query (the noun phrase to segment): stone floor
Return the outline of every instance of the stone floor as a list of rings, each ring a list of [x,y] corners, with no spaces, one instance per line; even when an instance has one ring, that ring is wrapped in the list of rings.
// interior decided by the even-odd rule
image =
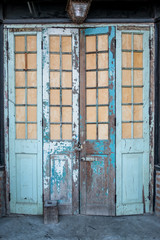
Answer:
[[[144,239],[149,240],[151,239],[160,240],[160,217],[152,215],[138,216],[108,217],[94,216],[85,216],[81,215],[77,216],[63,216],[59,217],[59,224],[43,224],[43,216],[37,216],[11,215],[11,216],[0,218],[0,239],[7,240],[45,240],[49,239],[60,240],[117,240],[125,239],[130,240],[142,240]]]

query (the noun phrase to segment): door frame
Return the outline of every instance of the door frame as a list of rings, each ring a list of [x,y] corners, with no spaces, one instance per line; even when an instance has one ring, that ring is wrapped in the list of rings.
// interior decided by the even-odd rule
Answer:
[[[154,134],[155,136],[154,128],[155,101],[154,103],[155,96],[155,75],[154,71],[155,63],[154,64],[155,58],[155,37],[154,23],[148,23],[150,24],[143,23],[137,24],[129,23],[120,24],[116,23],[112,24],[92,24],[94,23],[88,24],[80,24],[82,25],[74,24],[66,24],[57,23],[53,24],[17,24],[15,27],[11,24],[4,24],[4,33],[3,38],[4,36],[4,136],[5,146],[4,150],[5,156],[5,178],[6,190],[5,194],[6,198],[6,213],[9,214],[10,212],[10,184],[9,161],[9,140],[8,109],[8,101],[9,103],[8,96],[8,63],[7,65],[8,59],[8,30],[13,31],[17,31],[23,28],[24,30],[31,29],[35,29],[35,31],[40,31],[44,28],[53,27],[57,28],[58,27],[67,28],[65,27],[72,28],[90,28],[106,26],[116,26],[117,29],[124,29],[128,28],[130,29],[145,28],[149,28],[150,36],[150,91],[149,96],[150,94],[149,111],[150,115],[149,116],[149,141],[150,145],[149,154],[149,168],[150,172],[149,176],[150,182],[149,181],[150,197],[150,213],[154,212],[153,211],[154,191]]]

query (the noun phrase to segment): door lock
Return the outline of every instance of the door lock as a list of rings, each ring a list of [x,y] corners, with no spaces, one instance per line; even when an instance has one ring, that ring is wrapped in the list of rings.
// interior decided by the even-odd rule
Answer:
[[[83,147],[79,141],[77,147],[75,147],[75,150],[80,152],[83,148]]]

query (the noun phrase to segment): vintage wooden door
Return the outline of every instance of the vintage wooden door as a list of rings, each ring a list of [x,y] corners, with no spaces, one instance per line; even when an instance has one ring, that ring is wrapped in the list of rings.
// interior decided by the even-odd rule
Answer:
[[[41,33],[34,32],[34,30],[29,32],[18,31],[14,32],[8,30],[8,43],[9,47],[8,58],[8,68],[9,90],[9,151],[10,173],[10,209],[11,213],[32,214],[42,214],[42,108],[41,59]]]
[[[81,144],[80,163],[80,211],[82,214],[95,215],[115,215],[115,27],[104,27],[102,28],[91,28],[81,31],[80,42],[80,103],[80,140]]]
[[[117,74],[116,81],[116,108],[117,106],[116,114],[117,118],[116,139],[116,180],[117,202],[117,206],[116,211],[117,215],[140,214],[147,212],[149,212],[149,136],[149,59],[149,30],[134,30],[130,29],[117,30]]]

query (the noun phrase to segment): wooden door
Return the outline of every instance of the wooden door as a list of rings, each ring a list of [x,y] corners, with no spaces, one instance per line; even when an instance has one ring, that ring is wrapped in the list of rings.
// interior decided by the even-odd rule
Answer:
[[[117,205],[116,209],[117,215],[141,214],[149,211],[149,58],[149,30],[124,30],[122,31],[117,31],[117,76],[116,80],[117,84],[116,91],[116,113],[117,117],[116,140],[116,181],[117,201]]]
[[[80,40],[80,119],[80,136],[81,148],[82,148],[80,156],[80,211],[82,214],[93,215],[115,215],[115,27],[104,27],[102,28],[92,28],[81,31]]]
[[[9,50],[8,57],[8,68],[9,90],[9,151],[10,173],[10,209],[11,213],[30,214],[42,214],[42,107],[41,62],[41,33],[31,32],[18,32],[14,33],[9,30],[8,35]]]
[[[44,200],[58,200],[59,214],[77,214],[79,211],[79,184],[78,186],[79,178],[79,155],[76,149],[79,141],[79,41],[78,30],[74,29],[56,29],[48,28],[43,33],[43,158],[44,164],[43,168],[44,174]]]

